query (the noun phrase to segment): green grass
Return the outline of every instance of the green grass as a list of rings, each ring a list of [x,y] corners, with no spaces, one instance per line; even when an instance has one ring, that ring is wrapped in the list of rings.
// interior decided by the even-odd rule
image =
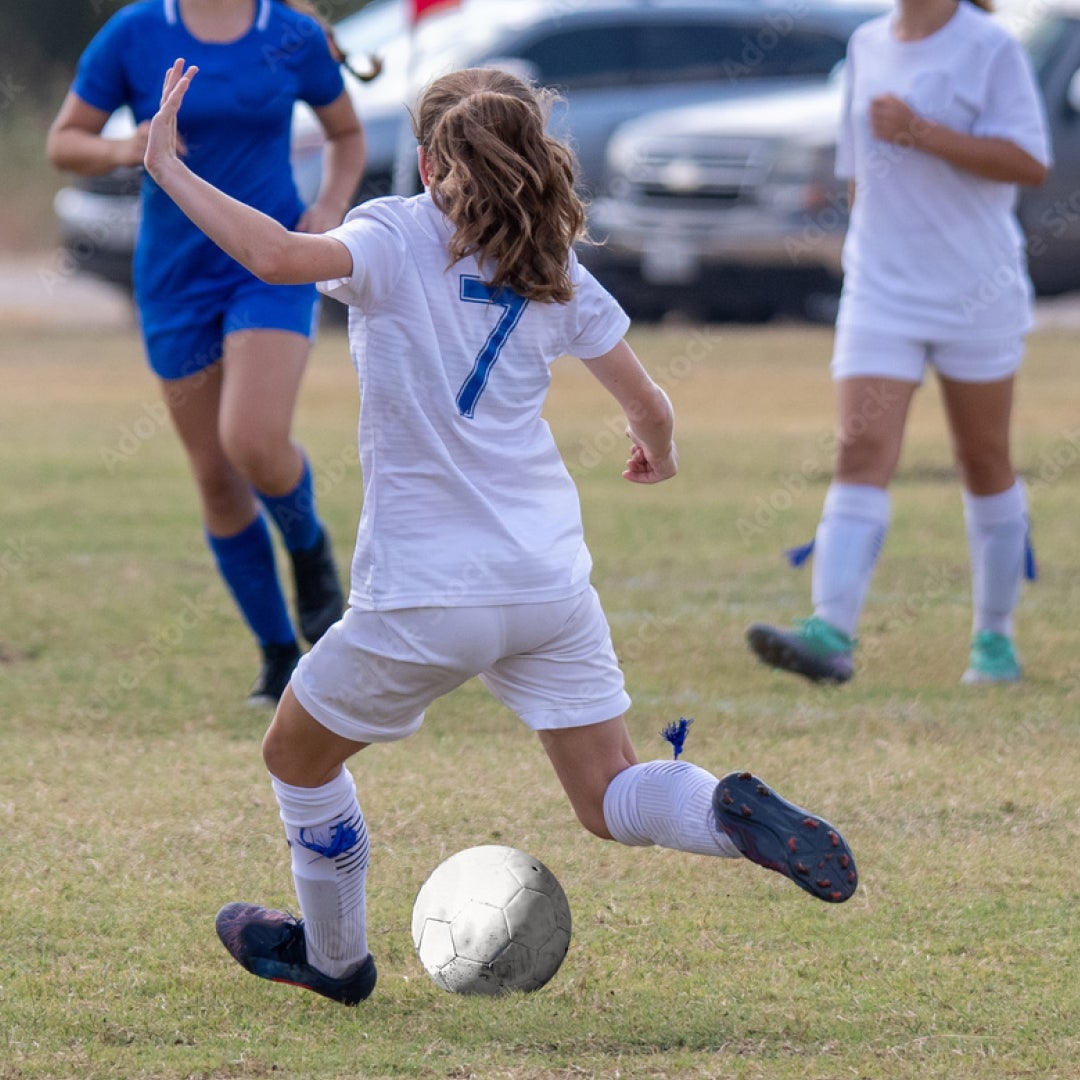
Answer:
[[[580,486],[595,572],[635,703],[629,719],[641,757],[668,756],[658,730],[679,715],[695,717],[686,756],[718,772],[748,766],[843,827],[859,858],[862,888],[846,906],[823,906],[754,866],[599,843],[577,826],[532,737],[474,683],[436,704],[414,740],[368,751],[352,762],[373,843],[368,915],[381,978],[375,997],[356,1011],[244,975],[215,940],[214,912],[232,898],[294,907],[283,837],[257,746],[267,719],[242,705],[257,659],[203,548],[192,484],[132,334],[5,334],[0,347],[0,747],[0,1050],[2,1080],[337,1078],[744,1078],[756,1080],[1070,1080],[1080,1074],[1078,888],[1080,856],[1080,588],[1074,535],[1080,474],[1080,375],[1071,338],[1034,337],[1015,416],[1017,459],[1030,484],[1041,579],[1024,591],[1017,632],[1027,677],[1019,687],[961,688],[970,618],[965,539],[940,408],[931,385],[919,395],[894,496],[894,525],[864,614],[858,679],[842,689],[812,688],[755,664],[742,642],[746,622],[805,614],[809,573],[787,569],[780,552],[812,535],[830,471],[833,421],[825,330],[781,329],[635,331],[632,342],[671,392],[679,415],[680,477],[646,490],[619,480],[625,442],[614,409],[578,364],[559,363],[548,415]],[[422,973],[408,937],[411,902],[425,875],[452,850],[492,841],[530,849],[558,874],[574,909],[574,941],[558,977],[540,993],[496,1001],[447,996]],[[297,428],[314,461],[323,510],[342,555],[350,549],[361,489],[354,447],[356,393],[341,334],[328,332],[315,350]]]

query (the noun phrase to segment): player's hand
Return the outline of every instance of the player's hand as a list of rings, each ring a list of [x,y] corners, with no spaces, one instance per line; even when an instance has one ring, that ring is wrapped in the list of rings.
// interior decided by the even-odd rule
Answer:
[[[301,215],[295,228],[297,232],[320,234],[338,226],[342,223],[344,214],[338,209],[316,202],[305,209]]]
[[[115,160],[117,166],[135,166],[143,163],[149,135],[150,121],[146,120],[140,123],[132,134],[124,139],[115,140]]]
[[[674,442],[664,456],[650,456],[639,443],[634,442],[622,476],[629,481],[642,484],[656,484],[676,475],[678,468],[677,452]]]
[[[869,121],[873,135],[880,140],[895,144],[912,146],[917,144],[919,126],[926,123],[905,101],[893,94],[885,94],[872,99],[869,108]]]
[[[177,160],[184,149],[177,130],[177,115],[181,104],[191,82],[198,70],[196,66],[185,67],[184,59],[177,59],[165,76],[159,110],[150,123],[149,128],[144,163],[151,175],[172,161]]]

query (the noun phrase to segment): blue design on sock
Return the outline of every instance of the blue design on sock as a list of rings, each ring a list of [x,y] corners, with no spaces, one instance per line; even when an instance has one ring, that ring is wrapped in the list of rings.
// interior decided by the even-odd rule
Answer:
[[[348,822],[342,822],[331,827],[329,841],[325,843],[315,839],[309,839],[304,835],[309,831],[303,827],[299,830],[298,841],[303,847],[316,853],[332,859],[346,852],[356,845],[358,838],[358,833]]]
[[[672,745],[674,750],[674,758],[678,759],[683,749],[690,725],[694,722],[693,718],[684,718],[680,717],[678,721],[666,725],[659,734]]]
[[[293,490],[281,496],[273,496],[257,491],[258,497],[277,526],[289,551],[306,550],[314,547],[319,540],[322,530],[322,526],[315,509],[315,499],[312,474],[309,462],[305,457],[303,473]]]
[[[815,544],[815,540],[812,539],[809,543],[788,549],[783,553],[791,566],[795,568],[801,567],[810,557],[814,549]]]
[[[1038,577],[1038,571],[1032,542],[1029,533],[1025,540],[1025,578],[1030,581],[1035,581]]]
[[[261,645],[291,643],[295,637],[285,598],[279,582],[271,535],[264,518],[259,514],[250,525],[233,536],[219,537],[206,532],[206,538],[219,570],[242,615]]]

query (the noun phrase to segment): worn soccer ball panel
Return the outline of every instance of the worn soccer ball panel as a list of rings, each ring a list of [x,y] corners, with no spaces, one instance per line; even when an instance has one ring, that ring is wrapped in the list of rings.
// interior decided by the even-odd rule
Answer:
[[[567,952],[571,934],[571,919],[568,901],[559,881],[541,862],[521,850],[499,845],[488,845],[462,850],[438,865],[420,889],[412,911],[412,936],[423,968],[439,986],[454,993],[495,995],[515,991],[532,991],[544,985],[555,975]]]

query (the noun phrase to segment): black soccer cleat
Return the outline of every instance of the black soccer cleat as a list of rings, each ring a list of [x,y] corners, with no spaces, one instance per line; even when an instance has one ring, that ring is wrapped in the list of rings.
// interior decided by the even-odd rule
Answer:
[[[232,957],[246,970],[261,978],[308,989],[347,1006],[354,1006],[371,995],[376,983],[377,975],[374,959],[370,953],[355,972],[342,978],[331,978],[307,963],[303,921],[285,913],[248,903],[234,902],[224,906],[217,914],[215,924],[219,938]]]
[[[255,681],[248,695],[247,704],[253,707],[276,707],[302,654],[298,646],[294,641],[283,644],[269,644],[262,646],[263,661]]]
[[[837,903],[849,900],[858,886],[858,877],[853,854],[838,830],[821,818],[785,800],[750,772],[733,772],[721,779],[714,790],[712,802],[716,823],[748,860],[784,875],[805,891],[825,902]]]
[[[344,598],[329,537],[326,530],[322,528],[318,542],[310,548],[290,552],[296,594],[297,612],[301,633],[310,644],[314,644],[341,617],[344,607]]]

